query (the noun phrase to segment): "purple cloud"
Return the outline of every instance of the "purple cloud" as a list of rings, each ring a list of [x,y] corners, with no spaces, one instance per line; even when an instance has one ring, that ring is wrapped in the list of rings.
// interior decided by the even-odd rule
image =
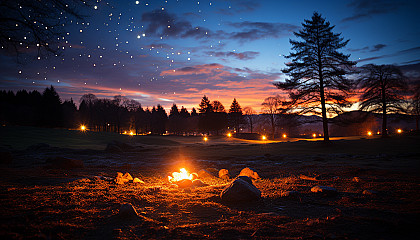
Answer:
[[[217,57],[233,57],[240,60],[248,60],[256,58],[259,54],[259,52],[249,51],[241,52],[235,53],[237,52],[228,51],[230,52],[213,51],[209,51],[205,54],[213,55]]]

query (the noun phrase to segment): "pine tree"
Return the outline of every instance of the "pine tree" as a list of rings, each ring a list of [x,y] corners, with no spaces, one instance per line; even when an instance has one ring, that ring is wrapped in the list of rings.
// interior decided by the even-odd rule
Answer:
[[[353,83],[344,76],[352,71],[350,71],[355,62],[349,61],[349,56],[337,51],[346,46],[349,40],[345,40],[341,37],[341,33],[336,34],[332,32],[333,28],[319,13],[315,12],[310,20],[304,20],[303,27],[300,31],[294,33],[295,36],[302,39],[304,41],[290,40],[293,51],[285,58],[290,58],[291,62],[286,64],[286,69],[281,70],[290,77],[284,82],[275,83],[274,85],[283,90],[287,90],[291,99],[290,105],[301,114],[306,113],[322,115],[324,134],[324,141],[329,141],[328,124],[327,112],[336,114],[342,112],[342,107],[348,107],[352,104],[347,100]]]
[[[360,98],[361,103],[359,109],[377,113],[382,113],[382,137],[387,137],[387,114],[392,113],[398,113],[404,111],[403,105],[404,101],[403,95],[407,90],[407,86],[404,80],[404,77],[400,69],[392,65],[379,65],[369,64],[362,67],[361,77],[358,81],[361,89],[363,93]]]
[[[210,103],[210,101],[206,95],[204,95],[199,105],[200,109],[199,107],[199,113],[203,114],[204,113],[208,113],[213,111],[212,106]]]
[[[239,126],[243,121],[243,116],[242,109],[238,102],[237,103],[236,98],[234,98],[229,110],[229,117],[231,124],[235,129],[237,134],[239,133]]]

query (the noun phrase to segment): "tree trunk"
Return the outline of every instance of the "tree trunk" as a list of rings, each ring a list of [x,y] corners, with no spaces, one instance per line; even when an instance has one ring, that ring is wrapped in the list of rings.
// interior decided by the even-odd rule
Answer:
[[[323,129],[324,137],[324,142],[329,142],[328,122],[328,121],[326,113],[325,100],[324,91],[322,71],[322,69],[321,65],[319,71],[320,83],[320,96],[322,112]]]
[[[275,129],[274,118],[274,114],[271,114],[271,123],[272,137],[273,141],[275,137]]]

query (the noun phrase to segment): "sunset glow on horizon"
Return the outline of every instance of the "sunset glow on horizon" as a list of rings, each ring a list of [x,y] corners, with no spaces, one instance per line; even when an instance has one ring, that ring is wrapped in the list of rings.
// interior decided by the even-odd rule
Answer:
[[[35,57],[29,49],[21,64],[17,63],[13,55],[0,49],[2,75],[0,79],[2,89],[16,91],[23,89],[41,91],[53,84],[63,101],[73,99],[77,106],[82,95],[92,93],[98,98],[111,98],[118,94],[137,101],[145,108],[161,105],[168,111],[173,103],[188,109],[196,108],[205,94],[211,101],[219,100],[227,110],[235,97],[241,107],[252,107],[256,113],[262,113],[261,104],[265,98],[278,95],[287,97],[286,93],[279,90],[272,84],[278,81],[284,81],[287,77],[282,71],[289,59],[285,58],[291,51],[290,39],[294,39],[293,33],[299,30],[304,19],[309,19],[314,11],[318,11],[335,27],[334,31],[351,40],[345,48],[341,49],[344,54],[351,54],[350,60],[358,62],[358,67],[369,63],[398,65],[414,79],[420,74],[418,55],[420,51],[418,45],[419,33],[410,31],[419,17],[415,10],[420,6],[415,0],[404,3],[391,2],[392,8],[375,4],[356,5],[349,1],[310,1],[288,2],[270,0],[256,1],[200,1],[153,1],[149,2],[128,0],[120,1],[108,0],[95,3],[95,8],[80,10],[88,16],[84,20],[76,19],[65,26],[65,36],[61,37],[63,55]],[[350,101],[357,101],[357,96],[352,96]],[[356,103],[350,110],[357,109]]]

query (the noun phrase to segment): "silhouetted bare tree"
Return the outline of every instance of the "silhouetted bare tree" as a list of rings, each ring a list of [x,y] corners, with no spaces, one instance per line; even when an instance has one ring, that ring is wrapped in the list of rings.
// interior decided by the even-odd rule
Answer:
[[[379,65],[369,64],[362,67],[361,76],[357,82],[363,93],[360,97],[360,110],[378,113],[382,113],[382,137],[386,137],[388,135],[387,130],[387,114],[392,113],[400,113],[404,111],[404,98],[403,94],[407,92],[407,86],[402,73],[396,66],[390,65]]]
[[[304,41],[290,40],[293,52],[285,58],[290,58],[291,62],[286,64],[287,68],[283,70],[290,78],[283,82],[273,84],[280,89],[288,91],[294,111],[299,110],[299,113],[312,113],[322,116],[324,133],[324,141],[329,141],[328,124],[327,113],[338,113],[342,111],[342,108],[350,106],[348,98],[353,83],[344,76],[350,72],[350,70],[356,63],[349,60],[349,56],[337,51],[346,46],[349,40],[345,40],[341,37],[341,33],[337,34],[332,31],[334,27],[319,14],[315,12],[310,20],[305,20],[300,31],[294,33],[295,36],[302,39]]]
[[[58,54],[61,49],[60,45],[64,46],[66,33],[65,27],[72,19],[80,20],[85,17],[81,12],[88,8],[91,4],[87,1],[81,0],[50,0],[46,1],[34,0],[15,0],[11,1],[5,0],[0,2],[0,44],[4,47],[3,49],[17,55],[21,53],[35,51],[38,57],[47,54]]]
[[[246,107],[243,110],[250,126],[250,133],[253,133],[253,125],[255,121],[256,115],[255,117],[256,112],[251,108],[253,107],[248,107],[250,106]]]

